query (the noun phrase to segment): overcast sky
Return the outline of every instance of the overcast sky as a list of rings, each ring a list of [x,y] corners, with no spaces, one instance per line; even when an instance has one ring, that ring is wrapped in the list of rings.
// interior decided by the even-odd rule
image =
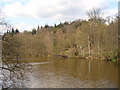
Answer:
[[[114,16],[118,11],[118,1],[120,0],[0,0],[0,7],[4,13],[7,18],[6,18],[9,23],[16,28],[17,28],[22,31],[25,30],[30,30],[33,28],[38,26],[39,24],[40,26],[42,25],[44,26],[46,24],[53,25],[56,23],[67,21],[72,21],[78,19],[85,19],[86,17],[85,15],[86,11],[87,11],[93,8],[100,8],[104,16],[104,17],[109,16]]]

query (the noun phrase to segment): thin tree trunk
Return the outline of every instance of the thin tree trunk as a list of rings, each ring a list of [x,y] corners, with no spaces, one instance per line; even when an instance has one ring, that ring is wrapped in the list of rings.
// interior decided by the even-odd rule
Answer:
[[[97,44],[98,54],[100,54],[100,51],[99,53],[100,49],[100,44],[99,39]]]
[[[91,47],[90,36],[88,34],[88,47],[89,57],[91,54]]]
[[[80,52],[82,56],[82,51],[83,53],[82,49],[82,46],[80,46]]]

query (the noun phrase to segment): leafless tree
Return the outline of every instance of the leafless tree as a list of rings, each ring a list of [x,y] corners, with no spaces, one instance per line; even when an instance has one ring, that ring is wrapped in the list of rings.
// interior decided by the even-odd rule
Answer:
[[[3,49],[2,45],[6,45],[6,47],[10,48],[7,46],[10,42],[3,41],[2,39],[4,32],[8,31],[6,30],[10,31],[11,29],[11,25],[7,23],[5,19],[4,20],[4,16],[0,10],[0,32],[2,32],[0,35],[0,89],[14,87],[18,88],[16,87],[25,87],[25,85],[24,81],[26,77],[23,75],[25,75],[25,71],[27,70],[28,70],[26,66],[28,65],[28,64],[20,62],[17,60],[11,61],[10,58],[4,57],[6,58],[1,57],[3,56],[2,51],[2,50],[6,50],[4,49]],[[26,67],[26,70],[25,69]]]

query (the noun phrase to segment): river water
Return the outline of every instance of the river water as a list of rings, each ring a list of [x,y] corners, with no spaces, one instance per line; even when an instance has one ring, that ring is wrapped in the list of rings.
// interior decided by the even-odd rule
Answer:
[[[97,60],[89,60],[71,59],[54,59],[46,58],[48,59],[43,58],[45,59],[30,60],[26,60],[26,62],[29,62],[32,72],[30,72],[26,75],[29,77],[29,88],[117,88],[118,86],[118,66],[116,62],[107,61]]]

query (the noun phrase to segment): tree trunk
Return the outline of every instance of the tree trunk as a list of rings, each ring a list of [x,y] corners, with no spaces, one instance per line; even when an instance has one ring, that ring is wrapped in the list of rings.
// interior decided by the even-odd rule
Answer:
[[[97,47],[98,51],[97,49],[98,53],[99,54],[100,54],[99,50],[100,52],[100,41],[98,39]]]
[[[90,36],[88,34],[88,47],[89,57],[91,54],[91,45]]]

